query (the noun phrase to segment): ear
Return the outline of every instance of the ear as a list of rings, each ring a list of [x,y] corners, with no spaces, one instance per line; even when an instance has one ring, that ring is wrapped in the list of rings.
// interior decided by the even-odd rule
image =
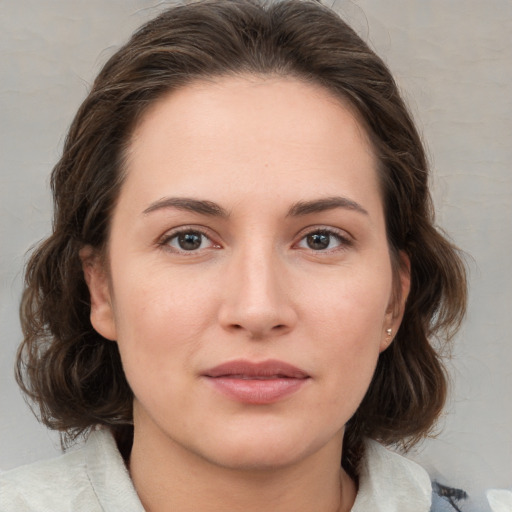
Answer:
[[[108,273],[105,268],[105,265],[97,251],[92,246],[85,246],[80,250],[79,255],[81,260],[84,277],[90,293],[90,303],[91,307],[90,316],[91,323],[95,330],[105,338],[113,341],[117,339],[117,335],[111,297],[111,292],[108,277]]]
[[[380,348],[381,352],[388,348],[392,342],[401,324],[405,309],[405,305],[410,291],[410,260],[407,254],[399,250],[398,261],[393,263],[393,287],[392,296],[386,312],[385,320],[383,326],[383,331],[382,340]]]

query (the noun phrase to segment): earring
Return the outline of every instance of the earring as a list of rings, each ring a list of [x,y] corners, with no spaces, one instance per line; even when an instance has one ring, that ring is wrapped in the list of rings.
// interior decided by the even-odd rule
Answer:
[[[390,337],[391,337],[392,333],[393,332],[391,328],[388,328],[386,331],[387,336]]]

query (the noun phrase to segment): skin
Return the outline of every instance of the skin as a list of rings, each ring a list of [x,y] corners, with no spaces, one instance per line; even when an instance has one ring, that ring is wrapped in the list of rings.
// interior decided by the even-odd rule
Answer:
[[[130,461],[131,477],[147,511],[293,510],[298,511],[350,511],[357,488],[340,466],[344,425],[355,412],[368,387],[380,353],[392,342],[387,329],[397,330],[410,283],[405,271],[400,277],[402,292],[400,304],[394,304],[392,271],[374,154],[366,134],[351,109],[324,89],[292,78],[241,76],[198,82],[163,97],[151,107],[134,132],[128,154],[126,176],[112,219],[106,266],[92,247],[83,248],[81,255],[91,295],[91,320],[97,332],[118,343],[126,375],[134,394],[134,443]],[[279,359],[300,368],[310,376],[298,391],[272,404],[245,404],[225,396],[203,378],[205,370],[235,358],[256,361]],[[200,233],[198,249],[181,249],[176,230]],[[194,210],[183,198],[214,202],[224,214]],[[312,233],[328,242],[326,249],[309,245]],[[316,208],[299,208],[307,202],[316,203]],[[326,205],[318,200],[341,198]]]

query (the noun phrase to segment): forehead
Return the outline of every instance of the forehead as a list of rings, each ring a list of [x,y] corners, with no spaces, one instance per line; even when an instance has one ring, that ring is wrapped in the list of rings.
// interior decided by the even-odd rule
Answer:
[[[365,125],[355,107],[342,94],[336,94],[321,85],[291,76],[247,74],[239,75],[201,78],[165,94],[151,104],[139,121],[132,135],[132,144],[136,144],[142,132],[148,131],[148,125],[161,121],[171,114],[182,132],[194,126],[194,135],[202,128],[206,130],[206,134],[216,134],[210,129],[218,126],[218,122],[225,122],[229,119],[241,128],[261,128],[260,121],[266,122],[265,131],[269,134],[278,131],[285,131],[288,136],[292,134],[285,129],[293,126],[293,133],[299,136],[318,136],[327,135],[324,130],[331,132],[333,126],[328,124],[335,118],[339,121],[339,114],[351,121],[352,127],[357,129],[359,137],[365,140],[370,150],[371,144]],[[265,117],[265,113],[270,114],[270,119]],[[215,111],[215,118],[209,115]]]
[[[171,182],[179,192],[194,195],[198,187],[205,187],[209,193],[222,192],[211,187],[220,183],[225,185],[224,192],[236,190],[240,193],[256,192],[262,185],[267,193],[273,192],[277,196],[286,192],[282,189],[283,181],[291,191],[297,183],[308,185],[315,195],[329,196],[329,186],[335,186],[336,179],[346,174],[344,181],[360,182],[359,189],[378,187],[376,173],[376,160],[366,132],[350,104],[320,86],[288,77],[251,76],[227,77],[195,82],[163,96],[149,108],[134,131],[126,158],[127,186],[142,195],[156,183],[167,184]]]

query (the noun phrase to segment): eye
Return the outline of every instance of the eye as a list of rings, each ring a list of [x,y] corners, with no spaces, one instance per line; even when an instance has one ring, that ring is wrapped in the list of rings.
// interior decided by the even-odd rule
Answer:
[[[331,230],[321,229],[308,233],[299,241],[298,246],[299,247],[316,251],[325,251],[334,250],[343,246],[347,246],[351,244],[350,240],[338,233]]]
[[[178,252],[192,252],[214,247],[216,247],[216,245],[207,235],[200,231],[191,229],[186,229],[166,236],[160,243],[164,246],[168,247]]]

